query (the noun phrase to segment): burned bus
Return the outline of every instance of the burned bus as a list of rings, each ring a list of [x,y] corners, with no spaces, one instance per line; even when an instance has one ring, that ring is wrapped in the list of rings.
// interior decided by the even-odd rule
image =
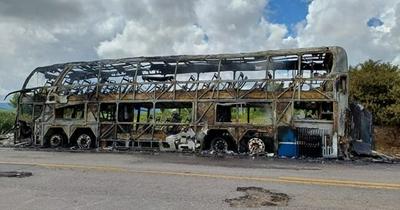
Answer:
[[[182,55],[99,60],[88,62],[73,62],[36,68],[26,79],[19,93],[17,112],[15,142],[28,142],[35,147],[94,149],[149,149],[165,151],[209,151],[259,154],[266,153],[284,156],[312,156],[337,157],[340,151],[339,144],[346,136],[346,111],[348,107],[348,72],[347,56],[345,50],[339,47],[322,47],[245,53],[206,55]]]

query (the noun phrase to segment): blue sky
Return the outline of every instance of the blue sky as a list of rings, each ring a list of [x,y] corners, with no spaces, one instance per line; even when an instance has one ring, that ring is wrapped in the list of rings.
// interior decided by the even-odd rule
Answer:
[[[265,16],[269,21],[273,23],[284,24],[288,27],[289,35],[294,36],[295,34],[294,27],[297,23],[302,21],[306,18],[308,11],[309,0],[270,0],[264,11]]]

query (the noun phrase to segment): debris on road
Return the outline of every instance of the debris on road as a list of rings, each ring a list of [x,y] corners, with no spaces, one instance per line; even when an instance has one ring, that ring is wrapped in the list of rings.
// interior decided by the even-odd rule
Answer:
[[[243,192],[246,194],[237,198],[228,199],[224,200],[232,207],[243,208],[257,208],[267,206],[277,206],[281,207],[283,206],[287,206],[290,198],[287,194],[281,193],[272,192],[268,190],[258,187],[238,187],[237,190],[239,192]]]
[[[30,172],[23,172],[15,171],[11,171],[1,172],[0,170],[0,177],[10,177],[21,178],[28,177],[34,175]]]
[[[390,155],[387,155],[377,151],[372,151],[372,158],[373,156],[372,162],[383,163],[391,163],[398,162],[400,159]]]
[[[12,133],[8,133],[0,135],[0,146],[13,146],[14,140],[13,142],[14,136],[14,134]]]

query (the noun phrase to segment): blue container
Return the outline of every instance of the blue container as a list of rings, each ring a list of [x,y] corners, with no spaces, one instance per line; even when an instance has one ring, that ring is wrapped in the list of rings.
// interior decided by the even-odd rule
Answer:
[[[299,150],[297,142],[297,136],[295,130],[289,127],[279,127],[278,130],[278,139],[279,143],[278,152],[278,156],[283,157],[281,156],[288,157],[298,157],[299,153]]]
[[[281,157],[298,157],[298,144],[297,146],[296,142],[280,142],[279,145],[278,152],[278,156]]]

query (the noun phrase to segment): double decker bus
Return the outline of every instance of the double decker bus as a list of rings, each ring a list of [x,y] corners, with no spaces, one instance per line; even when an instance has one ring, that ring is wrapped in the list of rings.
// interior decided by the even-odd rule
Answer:
[[[348,107],[348,71],[347,56],[344,48],[328,47],[276,50],[247,53],[204,55],[182,55],[99,60],[87,62],[73,62],[35,68],[26,79],[19,93],[17,112],[17,129],[15,135],[15,142],[30,142],[32,146],[49,147],[61,147],[87,149],[152,149],[164,151],[197,151],[208,150],[220,152],[229,151],[256,154],[267,153],[284,156],[312,156],[337,157],[339,153],[339,142],[346,137],[346,111]]]

